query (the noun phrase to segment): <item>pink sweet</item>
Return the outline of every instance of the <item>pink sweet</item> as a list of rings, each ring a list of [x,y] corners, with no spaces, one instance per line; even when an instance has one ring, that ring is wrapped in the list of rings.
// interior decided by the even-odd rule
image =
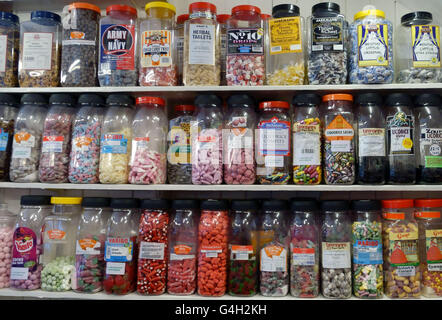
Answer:
[[[153,151],[149,150],[146,148],[138,148],[135,153],[130,166],[129,179],[129,183],[134,184],[164,184],[166,181],[167,173],[166,169],[167,163],[166,155]]]

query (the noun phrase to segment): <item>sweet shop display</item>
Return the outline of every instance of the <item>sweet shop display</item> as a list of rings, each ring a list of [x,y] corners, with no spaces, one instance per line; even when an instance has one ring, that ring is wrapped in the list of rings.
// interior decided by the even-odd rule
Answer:
[[[0,38],[2,42],[3,49],[0,55],[0,58],[3,62],[3,66],[0,67],[0,83],[1,87],[16,87],[18,84],[18,65],[20,45],[20,25],[18,16],[9,12],[0,11]]]
[[[9,211],[7,204],[0,204],[0,266],[0,289],[4,288],[8,288],[10,285],[10,278],[12,257],[13,247],[13,241],[14,229],[17,217],[18,216]]]
[[[9,181],[9,170],[11,158],[12,148],[14,137],[14,129],[17,116],[19,109],[19,103],[18,98],[14,96],[9,94],[2,93],[0,96],[0,181]]]

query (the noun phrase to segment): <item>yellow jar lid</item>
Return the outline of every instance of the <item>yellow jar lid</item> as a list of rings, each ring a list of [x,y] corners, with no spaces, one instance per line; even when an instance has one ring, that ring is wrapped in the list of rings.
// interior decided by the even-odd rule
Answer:
[[[368,16],[376,16],[384,18],[386,17],[385,12],[381,10],[376,10],[372,9],[370,10],[364,10],[359,12],[354,16],[354,20],[358,20]]]
[[[146,13],[148,9],[155,8],[165,8],[170,10],[176,13],[176,9],[175,6],[166,2],[155,1],[153,2],[147,3],[145,7],[145,9]]]
[[[80,205],[82,202],[82,197],[51,197],[51,204],[71,205]]]

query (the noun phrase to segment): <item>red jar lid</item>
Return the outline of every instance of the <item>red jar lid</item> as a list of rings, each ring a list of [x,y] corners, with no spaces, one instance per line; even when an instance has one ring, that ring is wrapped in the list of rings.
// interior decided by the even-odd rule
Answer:
[[[106,14],[109,14],[110,11],[115,11],[128,12],[132,15],[137,16],[137,10],[134,8],[130,6],[126,5],[111,5],[106,8]]]
[[[175,107],[175,111],[193,111],[195,110],[195,106],[193,105],[178,105],[176,106]]]
[[[217,22],[221,24],[227,23],[225,22],[232,16],[228,14],[220,14],[218,15],[217,16]]]
[[[240,5],[232,8],[232,14],[234,14],[240,11],[247,11],[254,12],[258,14],[261,14],[261,9],[255,6],[249,5]]]
[[[390,200],[382,200],[382,207],[388,209],[396,209],[409,208],[413,208],[414,204],[414,203],[413,199],[394,199]]]
[[[148,96],[144,96],[142,97],[138,97],[136,100],[136,105],[143,104],[157,104],[161,106],[164,106],[165,104],[165,100],[159,97]]]
[[[415,199],[414,205],[418,208],[441,208],[442,206],[442,199]]]
[[[265,13],[261,14],[261,19],[266,20],[266,19],[270,19],[271,17],[271,15],[269,14],[263,14]]]
[[[214,14],[216,14],[216,6],[208,2],[195,2],[189,5],[189,12],[191,13],[195,11],[209,11]]]
[[[260,109],[269,108],[276,108],[289,109],[289,103],[288,103],[284,101],[268,101],[260,103],[259,107]]]
[[[179,15],[177,18],[177,24],[181,24],[188,20],[189,18],[189,14],[181,14],[183,15]]]
[[[334,101],[340,101],[344,100],[345,101],[349,101],[353,102],[353,96],[349,94],[330,94],[323,96],[322,100],[323,102]]]

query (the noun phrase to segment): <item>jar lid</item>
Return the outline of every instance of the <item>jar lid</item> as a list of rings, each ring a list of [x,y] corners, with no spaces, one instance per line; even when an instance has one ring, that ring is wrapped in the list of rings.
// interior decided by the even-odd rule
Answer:
[[[423,94],[416,96],[414,100],[414,104],[416,107],[420,107],[435,106],[439,107],[442,105],[442,101],[440,96],[436,94]]]
[[[138,199],[130,198],[112,198],[111,200],[110,207],[114,209],[128,209],[139,208],[139,201]]]
[[[196,109],[194,105],[176,105],[175,107],[175,111],[195,111],[195,109]]]
[[[334,101],[348,101],[353,102],[353,96],[350,94],[330,94],[322,96],[322,100],[323,102]]]
[[[13,23],[19,23],[19,17],[16,15],[12,13],[3,11],[0,11],[0,19],[3,20],[8,20],[12,22]]]
[[[131,14],[132,15],[137,16],[137,10],[134,8],[130,6],[126,5],[111,5],[106,8],[106,14],[109,14],[109,12],[114,11],[127,12]]]
[[[80,205],[82,202],[82,197],[51,197],[51,204],[60,205]]]
[[[377,200],[356,200],[352,201],[352,209],[355,211],[379,211],[382,209],[381,202]]]
[[[101,207],[105,208],[110,206],[110,198],[102,197],[84,197],[82,200],[82,207],[100,208]]]
[[[51,197],[50,196],[38,195],[24,195],[26,196],[22,196],[20,201],[20,205],[25,206],[34,206],[45,205],[50,205],[51,201]]]
[[[16,96],[9,94],[4,93],[0,93],[0,103],[1,105],[18,106],[19,102]]]
[[[78,104],[83,105],[90,105],[88,104],[95,105],[103,106],[105,105],[105,101],[103,97],[99,95],[91,93],[87,93],[85,94],[81,94],[78,99]]]
[[[181,14],[183,15],[179,15],[177,18],[177,24],[182,24],[189,19],[189,14]]]
[[[414,204],[414,203],[413,199],[394,199],[390,200],[382,200],[382,207],[386,209],[396,209],[409,208],[413,208]]]
[[[217,10],[216,6],[208,2],[195,2],[189,5],[189,12],[200,11],[209,11],[214,14],[216,14],[216,10]]]
[[[46,97],[45,96],[41,94],[31,93],[27,93],[27,94],[22,95],[20,103],[23,104],[36,104],[47,105],[48,102]]]
[[[53,105],[57,105],[62,104],[71,107],[75,105],[76,103],[76,101],[73,95],[69,94],[61,93],[54,93],[56,94],[52,94],[49,99],[49,104]]]
[[[239,107],[249,107],[253,108],[255,106],[255,102],[253,98],[250,95],[246,94],[235,94],[231,96],[230,96],[227,101],[227,105],[232,108]]]
[[[176,14],[176,10],[175,6],[166,2],[156,1],[153,2],[150,2],[145,5],[145,11],[147,12],[148,9],[155,8],[164,8],[172,11]]]
[[[173,200],[172,203],[171,207],[174,209],[180,209],[184,210],[185,209],[199,209],[199,204],[197,200]]]
[[[412,102],[411,98],[408,94],[402,93],[395,93],[388,95],[385,101],[385,105],[388,106],[412,106]]]
[[[195,106],[202,107],[202,106],[207,107],[217,107],[221,106],[222,102],[222,101],[219,97],[214,94],[210,94],[208,93],[206,94],[201,94],[196,97],[194,103]]]
[[[53,20],[56,22],[60,23],[61,21],[61,17],[57,14],[52,12],[46,11],[34,11],[32,12],[31,13],[31,20],[35,18],[40,18]]]
[[[262,210],[265,211],[280,211],[287,210],[287,201],[283,200],[264,200],[262,204]]]
[[[250,200],[233,200],[231,204],[231,208],[232,210],[241,211],[258,210],[259,207],[256,201]]]
[[[261,15],[261,19],[263,20],[267,20],[271,18],[272,16],[269,14],[262,13]]]
[[[160,200],[150,199],[145,199],[140,201],[140,208],[144,209],[159,210],[166,210],[170,208],[170,205],[168,201],[166,200],[158,199]]]
[[[280,18],[298,16],[300,15],[300,9],[298,6],[291,4],[279,4],[281,5],[277,5],[272,8],[272,14],[273,18]]]
[[[317,211],[319,207],[317,201],[313,200],[314,199],[309,200],[303,199],[293,199],[291,202],[291,210],[294,211],[306,211],[310,212],[313,211]]]
[[[269,108],[276,108],[289,109],[289,103],[288,103],[284,101],[268,101],[264,102],[261,102],[259,106],[260,109]]]
[[[144,96],[142,97],[138,97],[136,100],[136,105],[145,104],[157,104],[161,106],[165,106],[165,100],[159,97],[148,96]]]
[[[420,11],[416,11],[418,12],[414,12],[406,14],[401,17],[401,23],[403,26],[407,26],[424,24],[424,25],[432,22],[433,20],[433,16],[430,12]]]
[[[201,203],[201,210],[218,211],[224,211],[228,210],[228,202],[225,200],[213,200],[209,199],[211,200],[206,200]]]
[[[368,10],[364,10],[359,12],[355,14],[354,19],[355,20],[363,19],[364,18],[368,16],[373,16],[380,17],[385,19],[386,16],[384,11],[379,10],[375,9],[372,9]]]
[[[414,207],[429,208],[442,208],[442,199],[415,199],[414,202]]]
[[[314,14],[318,11],[329,12],[340,13],[340,7],[338,4],[331,2],[324,2],[316,4],[312,8],[312,14]]]
[[[259,14],[261,14],[261,11],[259,7],[251,5],[239,5],[232,8],[232,15],[238,12],[243,11],[248,11],[253,12]]]
[[[232,16],[229,14],[218,14],[216,18],[218,23],[222,24],[226,23],[226,21]]]
[[[326,200],[328,201],[324,201],[321,203],[321,207],[322,211],[345,211],[349,210],[349,202],[344,200]]]
[[[101,11],[99,7],[89,3],[83,2],[75,2],[71,4],[70,3],[68,10],[70,11],[73,9],[85,9],[92,10],[100,14],[101,14]]]
[[[107,105],[112,106],[116,105],[125,106],[133,106],[133,99],[130,95],[117,93],[115,94],[111,94],[107,97],[106,102]]]
[[[299,94],[293,97],[292,102],[292,104],[298,107],[302,107],[317,106],[319,105],[321,101],[320,97],[316,94],[308,93],[304,93],[306,94]]]
[[[359,94],[356,98],[356,104],[360,105],[364,105],[364,106],[368,105],[372,105],[372,104],[381,106],[380,105],[382,104],[382,97],[380,94],[371,92],[369,93],[365,93]]]

